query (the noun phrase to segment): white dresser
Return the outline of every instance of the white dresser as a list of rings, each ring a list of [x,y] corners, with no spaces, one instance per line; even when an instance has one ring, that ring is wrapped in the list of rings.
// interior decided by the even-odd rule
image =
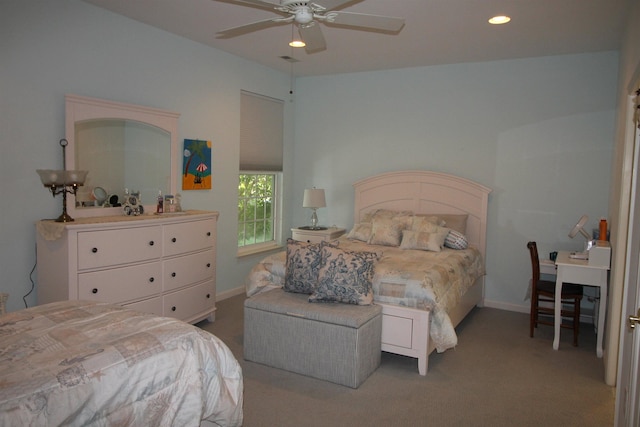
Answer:
[[[138,310],[194,323],[207,318],[213,322],[215,313],[216,239],[217,212],[189,211],[178,214],[146,215],[135,217],[119,216],[87,218],[78,218],[72,223],[56,223],[48,219],[37,222],[37,288],[38,304],[70,299],[96,300],[120,304]]]

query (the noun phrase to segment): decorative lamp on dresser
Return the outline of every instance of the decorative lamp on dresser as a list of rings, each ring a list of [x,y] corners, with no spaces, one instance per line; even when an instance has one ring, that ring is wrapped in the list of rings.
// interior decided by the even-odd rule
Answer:
[[[38,304],[64,300],[84,299],[115,303],[141,311],[175,318],[192,323],[207,319],[212,322],[215,318],[216,234],[218,212],[186,211],[179,214],[77,218],[74,222],[64,223],[47,220],[36,222],[37,250]]]

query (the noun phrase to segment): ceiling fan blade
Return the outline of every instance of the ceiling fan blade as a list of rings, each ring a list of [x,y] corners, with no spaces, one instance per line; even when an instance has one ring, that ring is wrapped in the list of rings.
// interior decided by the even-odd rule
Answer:
[[[281,6],[279,2],[273,2],[262,0],[235,0],[231,2],[238,3],[248,3],[256,5],[262,7],[272,9],[276,8]]]
[[[324,22],[341,25],[359,27],[392,32],[398,32],[404,25],[405,19],[401,18],[357,13],[341,12],[329,12],[324,17]]]
[[[306,43],[305,49],[307,53],[311,53],[326,49],[326,43],[319,24],[315,20],[310,23],[305,25],[299,25],[299,32],[302,39]]]
[[[347,3],[352,3],[354,0],[319,0],[317,1],[310,1],[309,3],[310,7],[313,3],[314,7],[315,5],[314,10],[318,10],[322,11],[323,10],[328,11],[336,9]]]
[[[293,16],[286,18],[277,17],[259,21],[252,23],[226,29],[220,31],[216,33],[217,38],[230,38],[241,35],[251,32],[287,23],[289,23],[293,20]]]

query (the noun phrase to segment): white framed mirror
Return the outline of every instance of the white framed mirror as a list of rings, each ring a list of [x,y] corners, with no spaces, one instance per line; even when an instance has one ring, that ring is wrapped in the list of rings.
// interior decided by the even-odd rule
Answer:
[[[81,169],[89,172],[84,186],[79,189],[76,197],[70,197],[67,209],[72,217],[88,217],[114,215],[123,215],[123,208],[112,203],[112,196],[118,196],[118,203],[122,203],[126,188],[131,193],[138,192],[146,213],[155,212],[157,197],[159,190],[163,195],[176,193],[179,150],[177,136],[178,113],[159,109],[74,95],[65,95],[66,110],[65,131],[68,142],[65,161],[67,169]]]

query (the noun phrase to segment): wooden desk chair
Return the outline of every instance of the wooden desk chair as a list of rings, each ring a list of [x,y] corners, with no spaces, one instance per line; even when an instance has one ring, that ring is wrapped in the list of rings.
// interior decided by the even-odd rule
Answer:
[[[535,328],[540,324],[554,326],[554,312],[555,294],[556,282],[540,280],[540,268],[539,259],[536,242],[531,241],[527,243],[530,254],[532,269],[530,324],[530,337],[533,337]],[[580,306],[583,295],[583,289],[582,285],[563,283],[561,298],[562,302],[561,319],[571,319],[570,323],[561,322],[561,328],[573,329],[573,345],[577,347],[580,319]],[[545,303],[542,307],[540,303]],[[544,316],[542,319],[540,315]]]

